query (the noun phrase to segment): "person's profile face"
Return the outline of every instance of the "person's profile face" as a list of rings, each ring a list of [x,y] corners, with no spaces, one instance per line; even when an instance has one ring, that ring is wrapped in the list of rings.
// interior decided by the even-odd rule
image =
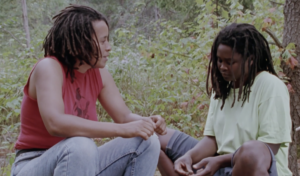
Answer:
[[[109,53],[111,49],[111,45],[110,45],[108,40],[109,34],[109,30],[107,24],[103,21],[98,20],[93,22],[92,23],[93,27],[98,41],[99,42],[98,45],[101,52],[98,57],[99,57],[98,61],[95,65],[96,68],[104,68],[106,63],[108,59]]]
[[[235,85],[239,85],[239,82],[242,75],[241,74],[242,55],[236,52],[233,53],[233,51],[231,47],[223,44],[221,44],[218,46],[217,53],[217,65],[220,72],[224,80],[229,81],[235,81]],[[245,75],[248,75],[248,63],[246,60],[245,67]]]

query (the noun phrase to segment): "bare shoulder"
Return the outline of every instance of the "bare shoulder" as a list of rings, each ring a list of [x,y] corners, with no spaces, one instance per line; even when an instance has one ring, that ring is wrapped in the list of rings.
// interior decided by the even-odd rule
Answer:
[[[39,85],[44,85],[51,84],[60,85],[60,83],[63,84],[63,73],[60,65],[56,60],[49,58],[45,58],[38,63],[32,73],[29,83],[29,87],[28,92],[29,96],[35,99],[37,98],[36,91],[36,86]]]
[[[108,75],[109,74],[110,76],[110,74],[107,68],[101,68],[99,69],[100,71],[101,76]]]
[[[107,68],[100,68],[99,71],[100,69],[101,79],[102,77],[103,86],[107,85],[108,84],[112,81],[113,81],[113,79],[110,73]]]
[[[52,72],[55,71],[59,73],[62,73],[61,67],[59,63],[55,60],[50,58],[46,58],[42,60],[37,64],[35,69],[34,72],[38,72],[40,73],[52,71]]]
[[[30,80],[30,84],[36,85],[38,83],[50,82],[54,80],[63,83],[63,72],[62,70],[59,62],[53,59],[49,58],[44,58],[46,59],[41,60],[36,66],[33,72]]]

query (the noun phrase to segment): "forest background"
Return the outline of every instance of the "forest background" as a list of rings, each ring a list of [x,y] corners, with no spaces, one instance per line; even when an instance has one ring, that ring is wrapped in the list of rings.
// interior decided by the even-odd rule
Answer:
[[[110,41],[112,48],[107,66],[113,77],[127,105],[133,112],[145,116],[159,114],[164,117],[169,127],[178,129],[196,138],[201,139],[209,105],[209,98],[205,91],[208,64],[210,57],[210,51],[214,38],[223,27],[233,22],[253,24],[269,41],[276,70],[279,76],[286,84],[291,93],[295,92],[289,78],[285,73],[282,63],[288,66],[290,70],[294,70],[298,64],[295,43],[287,43],[284,48],[280,41],[284,35],[284,8],[285,0],[109,0],[26,0],[0,0],[0,167],[0,175],[9,175],[14,158],[13,145],[18,136],[20,124],[20,109],[24,86],[32,67],[43,55],[41,48],[44,39],[52,24],[52,17],[69,4],[78,4],[90,6],[104,14],[108,19],[110,26]],[[98,103],[99,121],[113,121]],[[100,145],[111,139],[94,140]],[[27,6],[27,16],[24,10],[25,1]],[[292,169],[296,176],[298,172]]]

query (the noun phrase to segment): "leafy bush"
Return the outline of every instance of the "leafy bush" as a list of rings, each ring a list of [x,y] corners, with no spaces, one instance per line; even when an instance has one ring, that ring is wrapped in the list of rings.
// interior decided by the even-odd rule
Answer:
[[[253,4],[255,11],[246,10],[242,13],[243,8],[236,0],[232,0],[228,11],[222,10],[219,17],[215,12],[215,5],[210,1],[197,0],[198,8],[201,12],[193,22],[181,23],[182,21],[160,19],[159,22],[148,23],[153,26],[152,35],[140,35],[140,29],[135,26],[117,29],[112,31],[111,40],[113,47],[107,66],[113,77],[128,107],[135,113],[145,116],[157,114],[164,116],[169,127],[178,129],[197,138],[201,138],[207,114],[209,103],[209,98],[205,91],[208,62],[210,58],[210,49],[214,39],[220,29],[232,22],[245,23],[250,23],[254,25],[264,34],[268,41],[274,41],[263,31],[268,28],[274,32],[277,37],[282,37],[283,21],[283,6],[274,6],[268,1],[260,1],[256,0]],[[26,42],[20,20],[13,16],[0,24],[0,61],[1,65],[0,80],[0,155],[6,155],[11,165],[13,145],[19,132],[19,125],[20,105],[22,98],[22,91],[32,67],[43,54],[40,50],[42,41],[50,25],[42,22],[54,14],[54,7],[65,4],[48,2],[43,0],[40,4],[36,2],[30,5],[31,9],[35,7],[41,11],[34,12],[37,17],[31,20],[39,20],[38,15],[43,13],[46,17],[34,26],[33,32],[32,48],[28,49],[24,46]],[[274,61],[276,71],[281,72],[279,65],[281,51],[274,45],[270,45]],[[98,102],[99,118],[102,121],[112,121]],[[10,165],[2,168],[4,175],[9,175]],[[51,6],[53,11],[45,14],[45,6]],[[160,30],[153,27],[159,24]]]

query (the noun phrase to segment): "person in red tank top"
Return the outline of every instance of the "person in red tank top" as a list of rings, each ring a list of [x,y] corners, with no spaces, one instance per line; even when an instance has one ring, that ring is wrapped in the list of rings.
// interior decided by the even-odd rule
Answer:
[[[156,133],[162,135],[166,134],[166,125],[164,119],[159,115],[145,117],[132,113],[125,104],[111,75],[105,67],[110,51],[108,22],[103,15],[90,7],[71,5],[63,10],[53,18],[54,22],[45,39],[43,46],[45,58],[41,59],[33,68],[24,89],[24,95],[21,107],[21,132],[15,145],[16,153],[16,158],[12,168],[12,175],[32,176],[69,175],[75,176],[108,175],[153,175],[157,165],[160,149],[160,145]],[[97,121],[96,101],[99,101],[115,123],[101,122]],[[108,137],[118,137],[98,148],[90,138],[106,138]]]

